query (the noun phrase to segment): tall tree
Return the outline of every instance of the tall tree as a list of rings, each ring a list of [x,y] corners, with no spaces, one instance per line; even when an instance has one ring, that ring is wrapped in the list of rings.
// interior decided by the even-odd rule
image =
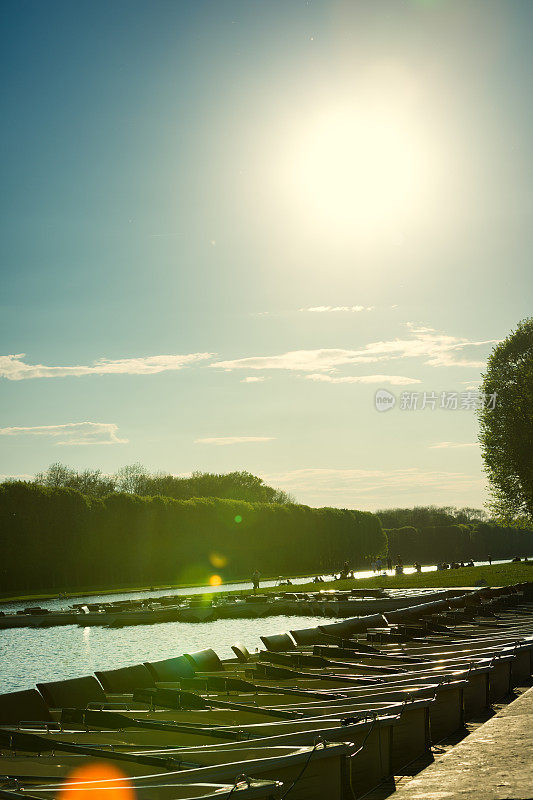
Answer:
[[[517,329],[495,347],[489,359],[482,386],[485,395],[495,397],[494,409],[489,402],[480,411],[480,441],[486,470],[491,486],[493,511],[500,517],[509,520],[523,519],[529,522],[533,521],[533,318],[527,318],[519,323]]]

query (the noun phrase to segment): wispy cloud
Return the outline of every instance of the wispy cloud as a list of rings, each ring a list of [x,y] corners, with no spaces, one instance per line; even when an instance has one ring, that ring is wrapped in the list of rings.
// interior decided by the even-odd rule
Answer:
[[[418,379],[396,375],[383,375],[379,374],[359,376],[347,376],[335,377],[331,375],[322,373],[313,373],[305,376],[307,379],[319,382],[324,382],[336,384],[353,384],[357,383],[366,384],[378,384],[401,385],[417,384],[422,382]]]
[[[359,349],[321,349],[289,351],[278,355],[264,356],[254,356],[216,362],[209,366],[229,370],[239,369],[258,370],[278,369],[305,372],[335,372],[339,367],[356,364],[363,364],[412,358],[422,358],[425,364],[432,366],[452,366],[483,367],[486,361],[457,358],[457,354],[467,348],[484,346],[492,344],[498,340],[473,341],[465,338],[447,335],[426,327],[419,327],[407,322],[410,338],[372,342]]]
[[[263,382],[267,379],[263,376],[247,376],[247,377],[241,380],[240,382],[245,383],[254,383]]]
[[[374,310],[374,306],[355,305],[351,306],[328,306],[303,307],[299,309],[300,312],[323,313],[336,313],[340,312],[355,313]]]
[[[144,375],[177,370],[212,357],[213,353],[196,353],[181,355],[162,355],[111,360],[103,358],[97,360],[90,365],[60,366],[50,366],[39,364],[29,364],[24,361],[25,353],[14,355],[0,356],[0,376],[12,380],[19,380],[37,378],[49,378],[58,377],[113,374],[127,374]]]
[[[233,436],[231,437],[213,437],[196,439],[194,443],[212,445],[228,445],[244,443],[260,443],[274,440],[275,437],[236,436]]]
[[[403,469],[399,468],[387,470],[377,469],[367,469],[305,468],[276,473],[262,474],[263,479],[268,483],[288,491],[300,501],[315,505],[331,505],[339,507],[364,508],[380,508],[384,505],[405,504],[412,505],[417,502],[436,503],[442,496],[446,496],[448,502],[464,502],[474,494],[482,495],[485,483],[484,479],[461,472],[429,471],[415,467]]]
[[[440,442],[430,445],[430,449],[442,449],[446,448],[450,449],[473,448],[479,447],[479,443],[469,443],[451,442],[443,441],[445,442]]]
[[[129,440],[119,438],[117,434],[118,425],[111,423],[81,422],[50,426],[12,427],[0,428],[0,436],[34,436],[47,437],[55,440],[54,445],[101,445],[124,444]]]

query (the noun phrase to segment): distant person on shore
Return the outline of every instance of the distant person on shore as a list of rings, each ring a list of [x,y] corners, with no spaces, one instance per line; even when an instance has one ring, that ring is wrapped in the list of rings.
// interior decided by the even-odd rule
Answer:
[[[492,556],[490,555],[489,554],[488,559],[489,565],[492,565]]]
[[[376,569],[378,573],[381,573],[382,569],[382,563],[381,558],[378,558],[376,561]]]
[[[339,578],[339,580],[345,580],[349,578],[349,577],[353,577],[353,570],[350,570],[350,565],[348,561],[345,561],[340,573]]]
[[[371,563],[371,568],[374,574],[376,571],[376,563],[377,562],[373,561]]]
[[[252,578],[253,590],[254,594],[256,593],[259,588],[260,582],[260,577],[261,573],[256,569],[252,574]]]
[[[421,564],[418,561],[414,563],[415,572],[416,571],[417,573],[421,573],[422,569],[422,568]]]

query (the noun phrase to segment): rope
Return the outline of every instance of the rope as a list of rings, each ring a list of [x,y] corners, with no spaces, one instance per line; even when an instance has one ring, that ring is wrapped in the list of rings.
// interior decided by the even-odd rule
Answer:
[[[378,721],[378,717],[377,712],[374,716],[372,723],[361,744],[359,748],[354,751],[350,753],[350,758],[352,758],[359,754],[363,749],[368,739],[375,727]],[[352,772],[351,767],[347,767],[349,768],[349,782],[350,790],[353,800],[355,800],[358,796],[355,791],[353,786],[352,777]],[[380,759],[381,761],[381,742],[379,742]]]
[[[312,757],[315,752],[321,743],[325,749],[326,745],[325,741],[320,737],[318,737],[305,762],[299,774],[285,793],[281,796],[281,800],[285,800],[285,799],[295,786],[299,782],[310,763]]]
[[[233,793],[239,788],[239,784],[246,783],[247,787],[251,787],[251,779],[243,773],[236,777],[234,784],[230,791],[226,797],[227,800],[232,797]]]

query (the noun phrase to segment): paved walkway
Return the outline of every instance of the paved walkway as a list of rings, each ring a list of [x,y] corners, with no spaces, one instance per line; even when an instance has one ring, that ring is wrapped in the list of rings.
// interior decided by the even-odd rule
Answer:
[[[477,800],[533,800],[533,688],[530,688],[434,763],[429,766],[407,783],[400,786],[394,796],[394,800],[461,800],[467,797]]]

